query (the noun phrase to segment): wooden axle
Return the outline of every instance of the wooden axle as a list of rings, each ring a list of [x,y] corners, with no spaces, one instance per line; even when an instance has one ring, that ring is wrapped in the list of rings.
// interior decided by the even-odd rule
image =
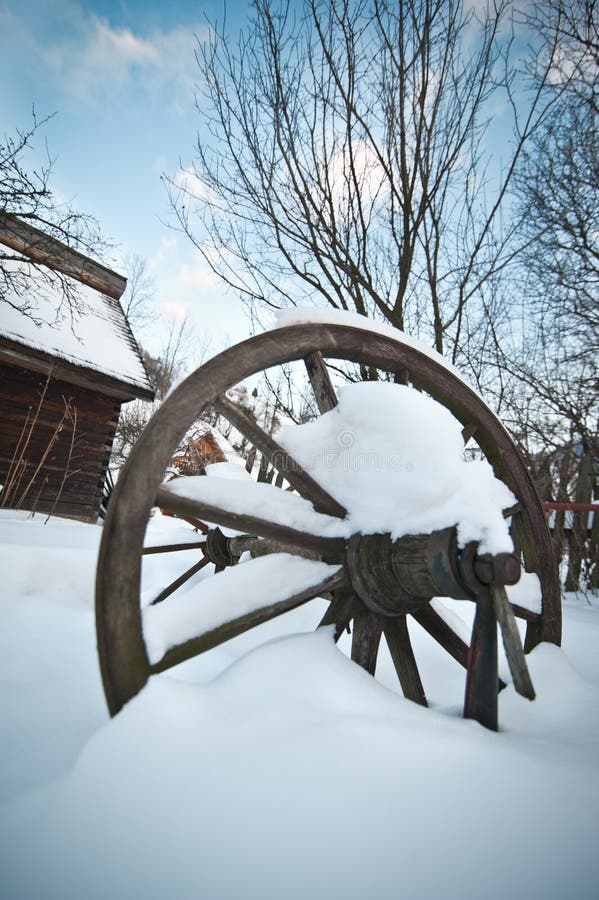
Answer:
[[[444,596],[456,599],[491,599],[490,585],[514,585],[520,578],[520,563],[514,554],[478,554],[478,543],[473,542],[459,549],[456,528],[452,527],[425,535],[407,535],[393,541],[389,534],[355,535],[348,541],[346,562],[351,583],[357,595],[371,612],[386,616],[399,616],[421,609],[434,596]],[[255,556],[276,552],[298,552],[295,548],[250,535],[228,538],[216,527],[208,532],[205,553],[217,566],[234,565],[245,550]]]

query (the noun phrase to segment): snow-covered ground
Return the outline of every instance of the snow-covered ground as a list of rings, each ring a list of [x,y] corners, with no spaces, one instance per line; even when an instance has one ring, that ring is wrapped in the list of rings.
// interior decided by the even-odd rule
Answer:
[[[376,898],[579,900],[599,897],[599,858],[596,831],[599,821],[599,602],[571,596],[565,604],[564,647],[540,646],[529,659],[538,700],[530,704],[508,688],[500,695],[500,731],[497,735],[459,716],[464,673],[415,627],[412,637],[432,709],[423,709],[397,695],[391,662],[383,657],[377,682],[351,663],[326,630],[312,631],[325,605],[318,600],[154,679],[113,721],[107,717],[96,660],[93,614],[93,585],[100,528],[6,512],[0,514],[1,627],[0,632],[0,896],[5,900],[281,900]],[[147,557],[146,590],[164,585],[187,564],[162,557]],[[149,540],[157,543],[183,526],[158,517],[150,525]]]

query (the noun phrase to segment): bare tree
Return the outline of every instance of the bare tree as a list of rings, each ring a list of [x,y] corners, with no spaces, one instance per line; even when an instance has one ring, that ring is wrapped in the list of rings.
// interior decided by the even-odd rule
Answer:
[[[127,275],[127,286],[120,300],[121,305],[128,320],[136,333],[142,332],[150,325],[156,322],[158,317],[154,304],[155,298],[155,287],[153,279],[148,270],[147,261],[142,257],[136,254],[127,254],[123,260],[123,267]]]
[[[574,351],[596,349],[599,329],[599,118],[589,105],[583,106],[574,94],[567,99],[538,133],[525,156],[517,183],[523,215],[523,230],[528,239],[522,259],[528,273],[526,288],[535,299],[539,318],[563,330],[566,322],[573,338],[579,336],[572,344]]]
[[[522,222],[523,250],[519,258],[520,291],[528,298],[529,334],[533,325],[548,364],[567,372],[560,402],[565,408],[575,393],[572,383],[575,379],[587,386],[589,401],[597,398],[596,351],[599,340],[599,110],[597,104],[597,86],[599,79],[599,12],[595,0],[547,0],[535,6],[528,20],[529,27],[536,29],[542,42],[556,48],[550,77],[543,79],[542,88],[545,95],[558,97],[523,151],[521,165],[515,177],[515,186]],[[568,417],[582,440],[589,443],[597,427],[597,407],[592,402],[585,414]],[[540,373],[543,382],[547,377],[547,370]]]
[[[548,86],[558,89],[567,83],[570,95],[574,95],[587,107],[591,107],[596,115],[599,111],[596,83],[599,75],[599,6],[596,0],[537,0],[525,16],[526,24],[537,33],[546,44],[556,46],[556,51],[552,56],[552,68]]]
[[[504,415],[514,424],[529,452],[538,459],[555,460],[551,490],[555,499],[589,503],[597,493],[592,462],[599,457],[599,380],[597,372],[597,348],[599,344],[599,145],[597,91],[599,72],[599,23],[596,0],[550,0],[534,5],[526,23],[539,34],[539,44],[554,47],[553,67],[541,86],[547,97],[558,97],[523,151],[521,163],[514,182],[522,225],[523,248],[511,277],[524,301],[520,323],[512,322],[513,340],[498,347],[497,362],[500,371],[510,379],[510,394],[504,398]],[[570,538],[567,589],[577,589],[583,569],[598,568],[597,544],[588,537],[588,513],[576,512]],[[564,550],[563,516],[556,517],[556,547]]]
[[[45,159],[37,166],[32,168],[26,164],[36,141],[41,139],[41,133],[50,116],[38,119],[33,109],[31,123],[28,128],[0,138],[0,211],[24,220],[41,231],[82,252],[97,254],[105,250],[107,245],[100,235],[98,223],[91,217],[77,212],[70,203],[59,202],[51,185],[53,160],[44,144]],[[49,290],[57,297],[54,312],[57,319],[76,312],[80,289],[76,282],[44,265],[37,263],[27,255],[0,244],[0,303],[4,303],[35,320],[40,319],[36,299]]]
[[[193,322],[187,314],[181,319],[165,319],[162,323],[162,344],[159,352],[155,357],[142,347],[142,357],[152,385],[156,393],[157,400],[162,402],[184,373],[190,361],[194,347],[194,339]]]
[[[495,342],[509,312],[495,282],[518,248],[518,219],[501,218],[520,153],[546,111],[542,83],[515,102],[523,75],[510,61],[514,25],[510,0],[498,0],[478,17],[474,5],[456,0],[407,0],[401,4],[376,0],[307,0],[301,5],[270,0],[254,0],[252,21],[235,42],[224,25],[214,27],[210,40],[197,52],[204,90],[196,101],[201,123],[195,162],[170,181],[170,198],[179,222],[213,269],[255,308],[303,303],[325,304],[383,320],[420,336],[478,376],[482,345]],[[511,116],[511,144],[502,168],[493,152],[493,114],[503,103]],[[544,56],[546,73],[552,65],[552,47]]]
[[[164,400],[168,394],[185,373],[192,360],[199,363],[199,358],[207,352],[206,346],[198,348],[191,319],[187,315],[182,319],[166,319],[161,322],[162,344],[158,353],[153,354],[142,346],[141,350],[143,362],[155,395],[154,402],[135,400],[122,406],[112,452],[112,464],[118,468],[124,463],[131,449],[138,439],[154,411]]]

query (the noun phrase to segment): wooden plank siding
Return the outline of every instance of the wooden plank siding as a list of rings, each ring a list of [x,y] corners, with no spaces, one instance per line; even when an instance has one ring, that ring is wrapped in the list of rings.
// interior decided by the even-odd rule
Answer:
[[[29,440],[23,455],[24,468],[20,480],[21,493],[32,476],[49,445],[63,416],[66,400],[77,414],[72,454],[69,460],[73,429],[67,420],[20,508],[47,513],[54,509],[54,514],[89,522],[96,521],[121,404],[119,400],[59,379],[50,378],[33,430],[26,424],[28,415],[30,423],[37,412],[48,376],[22,368],[0,363],[0,483],[4,484],[21,435],[25,428],[25,440]],[[21,494],[18,490],[9,505],[14,508],[18,503]]]

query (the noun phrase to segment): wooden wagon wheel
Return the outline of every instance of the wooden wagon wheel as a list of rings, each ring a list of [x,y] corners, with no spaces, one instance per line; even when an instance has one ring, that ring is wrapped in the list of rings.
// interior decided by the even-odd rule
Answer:
[[[118,482],[104,526],[97,573],[96,608],[98,647],[103,681],[110,712],[114,714],[145,685],[149,677],[314,598],[323,595],[332,602],[321,624],[335,624],[339,633],[352,622],[352,658],[374,675],[380,638],[384,634],[404,693],[411,700],[427,705],[405,622],[411,614],[435,640],[467,669],[464,714],[492,728],[497,728],[497,615],[505,636],[513,632],[513,612],[527,621],[526,652],[542,640],[559,644],[561,636],[560,590],[550,536],[541,504],[521,457],[499,420],[450,367],[397,336],[340,324],[305,323],[280,328],[248,340],[221,353],[189,376],[157,411],[134,448]],[[208,406],[214,406],[284,473],[291,486],[325,516],[343,518],[346,510],[243,411],[225,396],[227,390],[259,371],[295,360],[304,360],[320,413],[330,410],[338,402],[325,364],[326,360],[343,360],[387,371],[444,404],[463,425],[465,439],[472,435],[499,479],[509,487],[519,502],[513,511],[512,530],[527,571],[537,573],[542,589],[542,610],[536,613],[508,604],[503,585],[514,582],[513,557],[478,557],[475,544],[458,551],[453,529],[391,541],[387,535],[324,537],[259,517],[261,510],[235,511],[170,493],[161,486],[167,464],[188,428]],[[269,551],[288,551],[313,561],[315,577],[289,588],[287,595],[247,612],[231,612],[232,618],[178,643],[151,660],[145,641],[140,606],[141,560],[145,529],[153,507],[157,504],[179,514],[233,528],[248,536],[234,543],[213,535],[210,558],[224,565],[254,542]],[[470,648],[451,629],[428,601],[434,596],[470,597],[478,602]]]

